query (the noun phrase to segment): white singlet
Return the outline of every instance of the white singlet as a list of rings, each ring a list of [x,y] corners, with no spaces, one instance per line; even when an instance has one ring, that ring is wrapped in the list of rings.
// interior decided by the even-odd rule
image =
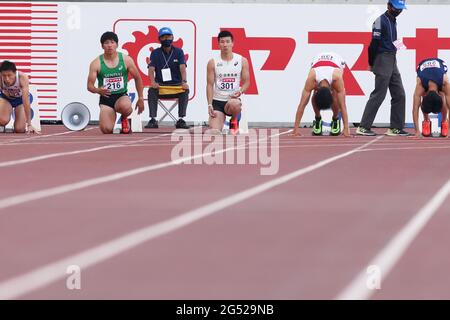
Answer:
[[[241,76],[242,68],[242,56],[233,52],[233,58],[229,61],[225,61],[221,59],[220,52],[219,55],[214,58],[215,72],[215,82],[213,99],[220,101],[228,101],[228,100],[232,94],[240,89]]]
[[[325,52],[317,55],[312,62],[311,67],[315,70],[316,76],[316,83],[318,84],[323,80],[327,80],[331,87],[332,81],[332,77],[334,69],[338,68],[342,70],[345,68],[345,62],[338,54],[331,52]]]

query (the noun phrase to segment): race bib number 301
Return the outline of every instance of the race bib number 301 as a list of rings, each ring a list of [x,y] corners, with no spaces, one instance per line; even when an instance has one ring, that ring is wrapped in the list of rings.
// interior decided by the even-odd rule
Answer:
[[[109,90],[112,91],[117,91],[123,88],[124,88],[124,81],[123,77],[112,77],[108,78],[104,78],[104,87]]]
[[[219,89],[221,90],[228,91],[232,91],[236,89],[235,86],[235,79],[233,78],[222,78],[219,84]]]

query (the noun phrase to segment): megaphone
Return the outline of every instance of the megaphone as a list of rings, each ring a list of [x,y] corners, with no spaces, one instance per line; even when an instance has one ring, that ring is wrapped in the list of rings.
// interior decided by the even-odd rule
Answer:
[[[84,129],[89,124],[90,118],[90,113],[88,108],[84,104],[77,102],[72,102],[65,106],[62,112],[61,117],[64,126],[68,129],[74,131],[80,131]]]

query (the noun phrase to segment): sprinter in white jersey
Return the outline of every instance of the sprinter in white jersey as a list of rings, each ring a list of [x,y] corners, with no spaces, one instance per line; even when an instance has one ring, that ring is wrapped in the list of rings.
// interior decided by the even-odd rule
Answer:
[[[247,90],[250,85],[250,81],[248,60],[232,51],[234,42],[233,35],[228,31],[224,30],[219,33],[218,38],[220,53],[217,57],[209,60],[207,67],[207,95],[209,119],[209,127],[214,132],[221,132],[225,121],[226,115],[231,116],[230,123],[230,132],[234,134],[238,132],[238,117],[241,111],[242,102],[240,97]]]
[[[6,60],[0,63],[0,71],[1,75],[0,84],[0,126],[5,126],[9,123],[13,110],[15,114],[14,129],[14,133],[22,133],[29,132],[31,133],[38,132],[31,124],[31,112],[29,88],[29,81],[27,75],[17,70],[16,65],[12,62]]]
[[[294,128],[294,135],[300,135],[299,131],[299,127],[305,108],[309,101],[312,92],[314,91],[313,96],[311,100],[315,115],[315,119],[313,123],[313,135],[322,135],[322,120],[320,111],[331,108],[333,112],[333,116],[331,124],[331,135],[338,136],[341,131],[340,127],[339,114],[341,112],[344,128],[343,133],[345,137],[350,136],[350,132],[348,122],[348,118],[345,100],[345,90],[343,78],[345,63],[341,57],[335,53],[327,52],[318,54],[313,61],[302,93],[300,102],[297,109]]]

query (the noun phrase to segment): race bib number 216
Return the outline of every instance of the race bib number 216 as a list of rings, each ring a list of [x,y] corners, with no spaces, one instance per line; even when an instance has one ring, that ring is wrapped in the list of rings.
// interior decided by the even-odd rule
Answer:
[[[105,78],[104,81],[104,87],[109,90],[114,91],[116,91],[122,89],[124,86],[124,81],[123,77],[111,77],[109,78]]]

